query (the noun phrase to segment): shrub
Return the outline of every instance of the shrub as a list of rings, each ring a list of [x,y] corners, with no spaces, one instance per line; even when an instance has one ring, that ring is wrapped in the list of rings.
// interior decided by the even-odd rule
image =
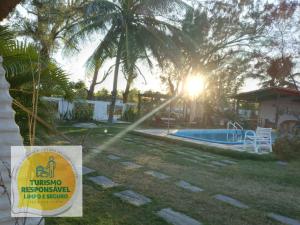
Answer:
[[[128,110],[124,112],[122,116],[122,120],[130,122],[132,122],[136,120],[138,116],[137,112],[133,108],[129,108]]]
[[[286,137],[278,138],[275,143],[273,147],[273,150],[276,155],[279,159],[285,160],[289,160],[297,158],[300,158],[300,136],[294,136],[292,137]]]
[[[76,102],[75,104],[73,118],[74,119],[78,121],[87,121],[92,120],[94,108],[92,107],[94,106],[85,102]]]

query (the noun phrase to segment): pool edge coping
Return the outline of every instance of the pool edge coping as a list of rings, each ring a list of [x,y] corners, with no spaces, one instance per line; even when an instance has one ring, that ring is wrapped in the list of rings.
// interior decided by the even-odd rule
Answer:
[[[204,151],[235,158],[244,159],[253,159],[273,161],[276,159],[272,153],[261,153],[251,152],[235,148],[236,146],[214,143],[205,142],[196,140],[189,140],[186,138],[170,135],[166,131],[168,129],[137,129],[131,131],[131,133],[142,136],[169,142],[177,144],[181,144],[185,146],[197,148]],[[164,131],[164,134],[160,134],[149,133],[150,130]],[[172,133],[177,131],[176,129],[172,129],[169,133]]]

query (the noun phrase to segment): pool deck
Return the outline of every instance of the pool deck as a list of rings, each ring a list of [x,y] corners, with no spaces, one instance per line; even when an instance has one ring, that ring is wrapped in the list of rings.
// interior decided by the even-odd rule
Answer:
[[[245,149],[244,150],[243,145],[233,145],[214,143],[208,142],[192,139],[170,135],[175,132],[179,130],[171,129],[170,128],[169,133],[167,129],[137,129],[139,130],[134,130],[135,132],[149,136],[158,137],[173,140],[189,143],[208,146],[218,148],[229,150],[233,150],[234,151],[251,153],[256,154],[266,154],[270,152],[261,152],[257,153],[250,149]]]

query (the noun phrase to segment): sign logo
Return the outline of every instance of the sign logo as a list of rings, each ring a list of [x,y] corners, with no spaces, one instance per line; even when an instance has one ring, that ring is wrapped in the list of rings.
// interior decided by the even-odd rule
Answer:
[[[54,147],[29,147],[24,149],[24,147],[12,147],[12,216],[82,216],[82,207],[78,207],[82,203],[81,154],[81,147],[75,146],[56,146]],[[23,148],[23,156],[19,156],[21,152],[19,148]]]
[[[36,167],[36,177],[43,177],[50,178],[54,178],[54,172],[56,164],[56,163],[53,156],[50,156],[48,160],[47,167],[44,167],[40,165]]]

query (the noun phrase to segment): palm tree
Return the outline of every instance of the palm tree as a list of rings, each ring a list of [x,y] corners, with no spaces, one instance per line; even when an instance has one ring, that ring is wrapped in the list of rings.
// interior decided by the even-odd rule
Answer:
[[[23,44],[25,43],[15,41],[15,35],[6,27],[0,26],[0,51],[4,59],[3,65],[6,72],[6,77],[10,85],[10,93],[14,100],[13,102],[16,113],[16,121],[21,129],[21,133],[26,141],[35,139],[35,129],[28,124],[36,124],[35,118],[38,116],[45,118],[44,121],[50,122],[51,117],[49,114],[49,106],[43,106],[39,96],[50,96],[54,95],[65,96],[67,97],[72,95],[69,85],[67,74],[51,60],[42,61],[37,48],[32,44]],[[34,142],[30,142],[32,145]]]
[[[154,57],[159,62],[166,57],[173,58],[174,54],[179,54],[180,50],[177,47],[176,43],[173,38],[175,36],[184,36],[179,28],[174,24],[168,22],[167,18],[160,19],[170,11],[177,8],[182,10],[182,6],[188,6],[180,0],[173,1],[169,0],[160,1],[154,0],[118,0],[114,1],[106,0],[93,0],[86,3],[82,8],[83,18],[69,30],[70,33],[69,46],[77,46],[80,40],[84,39],[88,36],[95,32],[104,31],[105,33],[104,37],[99,45],[93,53],[88,62],[89,67],[96,68],[95,75],[100,63],[101,64],[108,58],[115,57],[113,89],[108,121],[112,123],[117,93],[118,78],[120,66],[122,66],[124,71],[129,73],[128,78],[130,83],[137,73],[137,69],[136,64],[138,59],[142,59],[152,65],[151,60]]]

